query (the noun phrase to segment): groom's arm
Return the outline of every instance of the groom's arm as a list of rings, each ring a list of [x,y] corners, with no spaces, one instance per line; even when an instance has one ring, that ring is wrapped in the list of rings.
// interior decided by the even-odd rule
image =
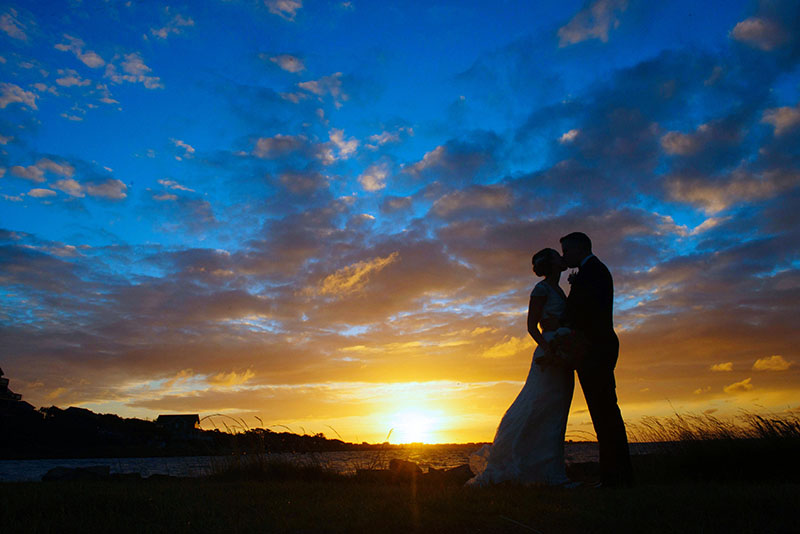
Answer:
[[[583,331],[588,333],[595,329],[596,318],[602,313],[603,303],[602,295],[604,291],[603,287],[604,283],[596,269],[588,268],[583,270],[573,284],[568,297],[566,310],[563,319],[564,325],[573,329]]]
[[[606,267],[598,261],[590,268],[586,270],[586,277],[582,285],[581,300],[582,328],[591,338],[605,338],[613,328],[611,320],[613,304],[613,283],[610,273]]]

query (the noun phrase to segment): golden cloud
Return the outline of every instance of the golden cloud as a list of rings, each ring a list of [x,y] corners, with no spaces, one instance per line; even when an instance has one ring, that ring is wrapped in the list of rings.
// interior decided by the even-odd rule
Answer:
[[[166,381],[164,384],[164,389],[170,389],[177,384],[184,382],[188,380],[194,376],[193,370],[187,368],[180,371],[174,376]]]
[[[356,292],[363,288],[366,284],[370,276],[379,272],[389,265],[399,260],[401,255],[396,251],[385,257],[377,257],[370,260],[357,262],[336,271],[325,278],[316,293],[324,295],[340,296]]]
[[[732,362],[727,362],[723,363],[713,364],[710,368],[712,372],[728,372],[733,370],[733,366]]]
[[[749,391],[755,387],[751,383],[751,379],[749,377],[741,381],[731,384],[723,388],[724,392],[734,394],[732,393],[737,393]]]
[[[208,383],[216,386],[229,387],[235,386],[243,384],[256,375],[251,369],[248,369],[240,374],[233,371],[229,373],[220,373],[209,378]]]
[[[52,400],[57,398],[67,391],[67,389],[63,387],[58,387],[47,394],[47,398]]]
[[[753,365],[753,370],[762,371],[783,371],[788,369],[793,364],[786,360],[780,355],[771,355],[773,356],[757,359]]]
[[[512,337],[491,347],[482,353],[483,358],[504,358],[513,356],[531,348],[531,343],[527,337]]]

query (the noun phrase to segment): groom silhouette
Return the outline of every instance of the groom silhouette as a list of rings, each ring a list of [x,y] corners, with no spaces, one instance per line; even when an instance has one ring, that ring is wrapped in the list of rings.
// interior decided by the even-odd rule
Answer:
[[[618,358],[619,342],[613,328],[613,281],[609,270],[592,252],[591,240],[585,233],[573,232],[560,239],[564,259],[568,268],[579,268],[577,275],[570,279],[571,287],[562,321],[564,325],[584,334],[588,342],[588,351],[576,370],[584,394],[598,440],[602,487],[608,487],[633,484],[633,477],[625,426],[617,403],[614,369]]]

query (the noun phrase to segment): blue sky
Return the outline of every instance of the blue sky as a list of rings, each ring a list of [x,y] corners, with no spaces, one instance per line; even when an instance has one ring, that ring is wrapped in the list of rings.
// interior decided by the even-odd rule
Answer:
[[[333,425],[341,432],[377,439],[410,413],[432,420],[429,440],[487,439],[527,372],[533,346],[522,325],[531,286],[530,255],[573,230],[586,230],[615,276],[622,353],[618,370],[623,411],[632,417],[666,412],[671,402],[687,410],[727,413],[746,406],[796,410],[798,334],[790,322],[799,287],[797,221],[800,175],[800,140],[798,6],[790,1],[654,2],[615,0],[548,2],[325,2],[270,0],[190,3],[92,1],[6,2],[0,11],[0,326],[2,367],[29,401],[38,405],[71,404],[145,418],[169,411],[228,412],[276,424]],[[572,429],[585,429],[588,421],[579,389],[573,405]]]

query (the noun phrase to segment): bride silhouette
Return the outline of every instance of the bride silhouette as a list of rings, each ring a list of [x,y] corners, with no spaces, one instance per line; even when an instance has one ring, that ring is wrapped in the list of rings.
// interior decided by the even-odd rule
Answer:
[[[538,345],[524,386],[501,420],[492,443],[470,456],[470,468],[477,475],[468,481],[467,485],[482,486],[507,481],[514,481],[529,484],[564,485],[571,483],[565,473],[564,446],[566,425],[574,387],[574,373],[572,368],[552,357],[548,345],[552,341],[559,326],[559,320],[566,308],[566,296],[559,286],[560,275],[567,267],[557,250],[546,248],[534,254],[532,260],[534,274],[545,278],[536,284],[531,294],[528,315],[528,331]]]

